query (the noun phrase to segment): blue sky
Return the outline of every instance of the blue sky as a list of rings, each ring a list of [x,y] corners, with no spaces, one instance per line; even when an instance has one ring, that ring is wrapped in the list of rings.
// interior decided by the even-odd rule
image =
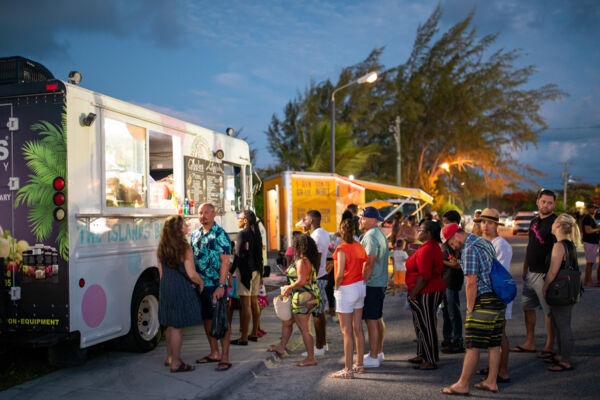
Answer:
[[[342,68],[360,61],[374,48],[386,46],[382,61],[387,68],[402,63],[409,57],[418,24],[424,22],[438,4],[438,0],[406,1],[379,0],[363,1],[264,1],[122,0],[4,1],[0,18],[0,47],[4,56],[21,55],[40,62],[65,81],[69,70],[82,71],[84,87],[157,110],[217,131],[224,131],[226,127],[241,129],[259,151],[259,168],[274,162],[266,149],[265,131],[273,113],[281,114],[286,102],[297,95],[312,80],[336,79]],[[594,0],[564,1],[553,0],[505,1],[441,0],[443,12],[441,28],[444,32],[476,7],[475,23],[479,35],[499,32],[496,48],[522,48],[525,54],[519,65],[535,64],[538,71],[527,86],[532,87],[554,82],[570,96],[564,100],[545,104],[541,110],[550,128],[540,135],[538,143],[517,154],[518,160],[550,174],[538,180],[539,186],[558,188],[562,186],[560,162],[571,161],[570,173],[588,183],[600,183],[600,44],[600,2]]]

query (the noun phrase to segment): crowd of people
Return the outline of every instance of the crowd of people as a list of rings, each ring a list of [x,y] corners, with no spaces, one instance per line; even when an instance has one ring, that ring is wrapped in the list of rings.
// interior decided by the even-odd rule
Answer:
[[[441,353],[464,353],[462,371],[456,383],[441,389],[444,394],[461,395],[469,393],[472,375],[484,376],[473,388],[497,393],[499,384],[510,382],[508,366],[509,352],[534,353],[548,365],[548,371],[559,372],[572,370],[573,336],[571,330],[572,305],[549,305],[545,298],[549,287],[565,263],[577,266],[576,248],[580,240],[579,226],[569,214],[555,215],[554,210],[556,195],[550,190],[540,190],[537,199],[538,213],[531,223],[522,276],[524,284],[521,299],[526,334],[524,342],[511,348],[506,333],[506,322],[512,319],[513,302],[506,304],[494,291],[491,275],[495,263],[509,271],[512,258],[512,247],[499,233],[500,222],[498,210],[487,208],[475,215],[473,232],[465,232],[458,211],[447,211],[438,222],[431,215],[418,223],[412,218],[395,217],[387,238],[380,226],[383,219],[376,208],[351,206],[343,213],[334,244],[321,224],[321,213],[310,209],[302,221],[304,232],[294,232],[291,245],[285,254],[287,265],[282,271],[288,278],[281,295],[290,297],[292,318],[283,322],[280,343],[267,349],[283,357],[295,323],[299,328],[305,347],[304,358],[296,364],[300,367],[314,366],[327,350],[327,311],[335,310],[343,338],[344,368],[329,375],[333,378],[350,379],[370,368],[379,368],[385,359],[383,306],[386,295],[406,293],[406,308],[411,310],[417,353],[409,361],[422,371],[437,369]],[[241,230],[234,245],[234,257],[231,263],[232,245],[225,231],[215,223],[215,208],[203,203],[198,214],[201,225],[186,241],[187,227],[181,216],[170,217],[165,223],[158,251],[161,277],[159,320],[167,329],[167,365],[176,373],[195,369],[181,360],[182,328],[203,322],[211,351],[196,363],[217,363],[217,370],[229,370],[229,344],[244,345],[259,338],[260,310],[257,299],[262,277],[261,239],[254,213],[248,210],[240,213],[238,225]],[[225,296],[232,275],[236,276],[241,312],[241,338],[229,341],[230,331],[220,340],[210,337],[212,301]],[[598,226],[584,219],[582,227],[587,262],[584,284],[591,284],[591,269],[598,252]],[[537,353],[535,338],[536,313],[543,310],[547,336],[543,348]],[[488,352],[488,367],[477,369],[482,349]],[[443,340],[437,338],[437,313],[441,307]],[[461,291],[466,299],[466,314],[462,314],[460,305]],[[390,259],[393,266],[392,276],[387,272]],[[311,319],[314,326],[314,338],[310,329]],[[333,262],[326,262],[329,253]],[[367,329],[365,338],[363,320]]]

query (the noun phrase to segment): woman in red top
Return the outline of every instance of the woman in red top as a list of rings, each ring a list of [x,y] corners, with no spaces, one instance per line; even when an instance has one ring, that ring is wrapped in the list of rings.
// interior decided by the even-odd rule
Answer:
[[[430,370],[437,369],[436,363],[439,359],[439,353],[437,333],[435,323],[435,316],[436,310],[442,300],[444,291],[446,287],[445,283],[441,276],[443,268],[443,255],[440,245],[440,225],[433,221],[425,221],[420,226],[417,232],[417,239],[424,243],[406,262],[406,282],[408,289],[408,296],[417,335],[417,356],[408,361],[418,364],[413,368],[421,370]]]
[[[354,226],[352,219],[346,219],[341,222],[339,230],[342,242],[336,249],[333,255],[334,265],[335,288],[334,292],[336,307],[339,317],[340,325],[344,340],[345,368],[331,375],[334,378],[353,378],[355,373],[364,373],[363,358],[365,346],[365,340],[362,328],[362,312],[366,290],[362,275],[363,265],[368,259],[366,252],[361,244],[353,240]],[[356,340],[357,363],[353,366],[354,336]]]

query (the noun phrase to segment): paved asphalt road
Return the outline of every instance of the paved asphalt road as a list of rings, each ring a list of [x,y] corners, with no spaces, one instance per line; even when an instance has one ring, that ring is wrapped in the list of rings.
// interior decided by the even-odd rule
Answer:
[[[343,367],[343,348],[339,326],[331,321],[328,327],[329,353],[319,359],[319,366],[302,368],[294,366],[302,358],[303,344],[296,330],[288,347],[289,355],[282,359],[265,352],[266,346],[278,342],[280,325],[271,306],[264,310],[261,325],[270,333],[256,343],[232,349],[233,368],[226,372],[214,372],[214,364],[198,367],[194,372],[173,375],[162,363],[165,356],[164,342],[154,351],[143,354],[135,354],[110,351],[90,360],[83,367],[60,370],[21,385],[0,392],[0,399],[137,399],[225,399],[229,400],[278,399],[435,399],[446,398],[439,392],[443,386],[453,383],[459,376],[462,364],[462,355],[441,355],[438,371],[415,371],[406,360],[415,355],[414,331],[410,312],[403,309],[405,297],[388,296],[385,301],[384,317],[388,328],[384,348],[386,359],[381,368],[371,370],[353,380],[334,380],[327,375]],[[600,288],[587,289],[579,304],[574,307],[573,326],[576,341],[573,371],[561,373],[547,372],[546,365],[533,354],[511,354],[509,367],[512,382],[501,386],[499,395],[472,390],[472,397],[523,399],[600,399],[600,385],[598,372],[600,367]],[[207,353],[206,339],[200,327],[184,329],[183,357],[188,362]],[[518,292],[513,318],[508,324],[508,335],[512,345],[520,344],[525,336]],[[517,238],[509,237],[514,253],[511,271],[519,285],[526,238],[522,236]],[[543,345],[545,335],[543,325],[539,323],[536,330],[536,341],[539,350]],[[483,353],[482,367],[487,355]],[[238,327],[235,321],[233,327],[236,332]],[[540,311],[537,319],[543,320]]]
[[[221,397],[233,400],[245,400],[253,398],[272,399],[374,399],[439,399],[448,397],[440,393],[441,388],[456,381],[461,371],[463,355],[441,355],[438,371],[416,371],[406,360],[415,355],[416,347],[410,312],[403,309],[404,298],[388,296],[385,301],[384,317],[387,328],[384,350],[386,359],[380,368],[372,369],[352,380],[331,379],[327,375],[343,367],[343,348],[341,335],[332,323],[328,328],[329,354],[319,359],[319,366],[307,368],[296,367],[295,363],[300,360],[304,345],[296,341],[294,345],[300,347],[290,352],[290,356],[270,365],[241,387],[236,387]],[[600,300],[600,287],[587,290],[579,304],[574,307],[573,326],[576,343],[574,361],[575,370],[561,373],[553,373],[546,370],[547,365],[533,354],[511,354],[509,365],[511,383],[500,385],[500,393],[496,394],[471,390],[471,397],[523,399],[562,399],[566,398],[589,399],[600,399],[600,387],[598,371],[600,371],[600,321],[598,307]],[[512,346],[522,343],[525,334],[520,306],[520,286],[512,318],[508,323],[507,332]],[[521,287],[520,276],[526,243],[526,236],[507,237],[514,250],[511,272]],[[543,346],[545,338],[544,326],[538,323],[536,330],[536,343],[539,350]],[[487,360],[487,354],[482,352],[481,367]],[[538,321],[542,322],[542,314],[538,311]],[[478,381],[479,377],[473,377],[472,384]],[[585,261],[580,256],[580,264]]]

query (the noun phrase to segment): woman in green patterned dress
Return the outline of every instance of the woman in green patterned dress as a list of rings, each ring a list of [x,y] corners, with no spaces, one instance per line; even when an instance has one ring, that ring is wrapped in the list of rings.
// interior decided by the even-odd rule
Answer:
[[[285,347],[292,333],[293,323],[297,325],[300,330],[307,353],[307,357],[296,364],[300,366],[307,366],[318,365],[314,355],[314,340],[309,329],[310,314],[316,309],[321,300],[319,291],[316,282],[316,270],[314,266],[319,264],[319,258],[315,241],[308,235],[302,234],[294,237],[293,247],[296,258],[295,264],[289,267],[287,271],[291,284],[283,287],[282,296],[292,296],[292,320],[283,322],[281,343],[277,346],[268,349],[277,353],[281,356],[285,354]]]

